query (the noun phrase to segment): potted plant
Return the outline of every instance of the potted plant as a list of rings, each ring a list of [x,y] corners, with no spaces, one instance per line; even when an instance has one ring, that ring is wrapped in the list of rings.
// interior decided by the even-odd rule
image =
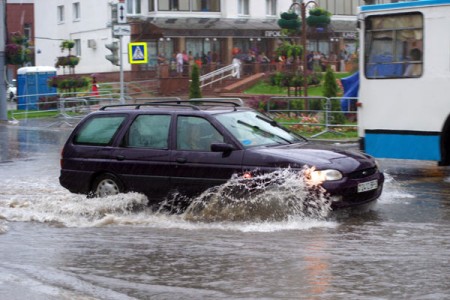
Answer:
[[[301,25],[301,20],[300,20],[298,15],[294,12],[284,12],[280,14],[281,18],[278,20],[278,24],[281,28],[296,31],[300,29]]]
[[[330,24],[331,20],[331,16],[332,14],[323,8],[317,7],[318,8],[314,8],[309,11],[309,15],[306,19],[308,26],[313,27],[325,27]]]

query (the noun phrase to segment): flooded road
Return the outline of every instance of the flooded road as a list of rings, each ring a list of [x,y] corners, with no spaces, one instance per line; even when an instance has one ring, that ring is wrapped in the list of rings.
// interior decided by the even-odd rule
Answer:
[[[103,199],[88,199],[68,192],[58,184],[60,150],[70,130],[46,130],[0,125],[0,299],[450,299],[450,168],[436,168],[434,163],[379,160],[387,178],[384,193],[371,211],[333,214],[323,218],[292,217],[284,221],[262,222],[256,220],[208,222],[190,221],[182,215],[169,215],[152,212],[145,208],[146,198],[138,194],[120,195]]]

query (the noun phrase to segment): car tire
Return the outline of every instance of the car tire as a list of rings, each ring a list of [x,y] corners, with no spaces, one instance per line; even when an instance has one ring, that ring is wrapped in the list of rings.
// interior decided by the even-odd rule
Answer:
[[[120,180],[116,176],[112,174],[107,173],[99,176],[93,182],[91,194],[95,197],[100,197],[100,198],[118,194],[124,192],[124,187]]]
[[[14,93],[10,92],[9,97],[9,101],[13,101],[14,97]]]

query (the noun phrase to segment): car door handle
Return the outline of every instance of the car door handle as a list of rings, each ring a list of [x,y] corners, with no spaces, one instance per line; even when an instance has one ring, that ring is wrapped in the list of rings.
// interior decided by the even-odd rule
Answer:
[[[180,157],[175,160],[179,163],[186,163],[187,161],[187,159],[182,157]]]
[[[116,156],[116,158],[118,161],[122,161],[125,160],[125,156],[121,155],[117,155],[119,156]]]

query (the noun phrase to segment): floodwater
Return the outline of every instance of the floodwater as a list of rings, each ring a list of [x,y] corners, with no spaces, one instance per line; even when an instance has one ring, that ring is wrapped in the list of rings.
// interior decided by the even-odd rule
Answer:
[[[299,214],[276,220],[253,218],[232,220],[223,215],[215,220],[152,212],[145,208],[146,198],[138,194],[120,195],[103,199],[88,199],[68,192],[58,184],[60,149],[70,131],[62,128],[45,130],[0,124],[0,299],[286,299],[450,299],[450,169],[437,167],[431,162],[379,160],[387,178],[383,195],[371,211],[307,216]]]

